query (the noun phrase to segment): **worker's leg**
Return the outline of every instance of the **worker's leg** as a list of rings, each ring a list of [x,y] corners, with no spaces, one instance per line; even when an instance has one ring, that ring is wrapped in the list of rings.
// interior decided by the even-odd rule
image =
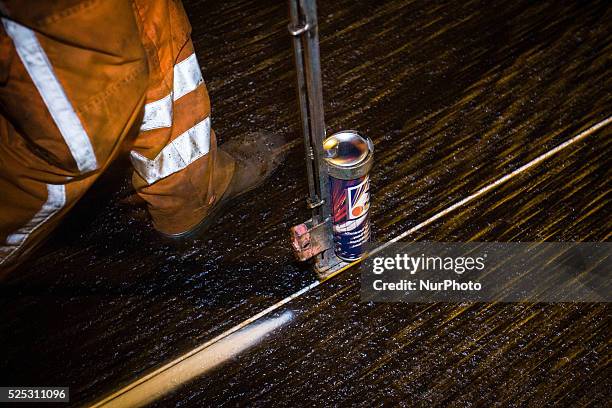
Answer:
[[[180,2],[173,0],[136,0],[135,5],[143,33],[143,40],[149,61],[150,79],[141,131],[133,147],[131,159],[135,169],[133,183],[140,196],[146,201],[156,229],[170,235],[186,232],[203,220],[227,189],[234,170],[234,160],[227,154],[217,148],[214,133],[211,129],[210,105],[208,96],[190,37],[191,27]]]
[[[132,4],[129,0],[94,1],[60,0],[49,2],[18,0],[3,0],[2,5],[2,27],[0,31],[0,106],[2,113],[0,120],[0,276],[11,268],[47,234],[101,173],[116,153],[122,140],[135,123],[140,121],[148,77],[146,60]]]

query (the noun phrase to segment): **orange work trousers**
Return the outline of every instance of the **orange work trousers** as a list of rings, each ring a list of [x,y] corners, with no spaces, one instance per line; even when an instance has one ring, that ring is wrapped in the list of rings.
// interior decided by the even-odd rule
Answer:
[[[134,168],[133,183],[138,193],[146,202],[156,228],[166,234],[178,233],[189,229],[198,223],[226,190],[234,170],[234,160],[217,147],[210,121],[210,103],[190,37],[191,28],[180,0],[0,0],[1,25],[0,30],[0,278],[15,266],[51,231],[117,155],[125,139],[134,143],[129,154]]]

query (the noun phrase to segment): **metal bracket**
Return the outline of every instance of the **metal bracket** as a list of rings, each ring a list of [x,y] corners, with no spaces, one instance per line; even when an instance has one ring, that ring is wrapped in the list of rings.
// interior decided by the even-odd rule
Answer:
[[[317,224],[314,224],[312,218],[304,223],[296,225],[290,229],[292,246],[295,254],[298,260],[303,261],[310,259],[332,247],[332,243],[327,230],[328,227],[325,222]]]
[[[318,197],[314,200],[309,197],[306,200],[307,208],[311,209],[315,209],[325,204],[325,200],[318,200]]]
[[[329,225],[331,221],[328,218],[324,223],[315,224],[312,219],[290,228],[292,246],[297,259],[300,261],[304,261],[315,258],[314,270],[320,280],[324,279],[336,271],[347,265],[348,263],[338,258],[333,249],[333,242],[328,231]]]
[[[317,19],[316,8],[316,0],[289,0],[290,23],[287,30],[292,35],[297,82],[297,92],[304,144],[308,185],[308,194],[307,205],[312,214],[310,220],[291,228],[291,242],[297,257],[301,260],[313,259],[314,269],[319,278],[323,278],[346,263],[335,256],[332,233],[329,181],[327,167],[324,161],[323,141],[326,134],[325,130]]]
[[[314,270],[317,276],[321,280],[323,280],[335,272],[350,264],[336,256],[334,251],[335,250],[331,249],[324,254],[324,258],[314,265]]]
[[[297,26],[291,23],[289,23],[287,27],[289,32],[292,36],[298,36],[308,31],[310,28],[309,24],[305,24],[301,26]]]

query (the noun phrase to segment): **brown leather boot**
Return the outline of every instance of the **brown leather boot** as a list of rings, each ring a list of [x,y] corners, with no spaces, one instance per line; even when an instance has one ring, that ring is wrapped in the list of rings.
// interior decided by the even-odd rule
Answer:
[[[274,172],[284,160],[290,147],[281,135],[263,132],[253,132],[233,139],[218,148],[231,156],[235,161],[235,170],[229,185],[226,191],[203,220],[190,230],[177,234],[169,235],[163,234],[168,238],[181,240],[196,238],[205,232],[228,210],[238,197],[261,186]]]
[[[277,134],[266,133],[262,132],[254,132],[232,140],[220,146],[220,149],[232,156],[236,162],[235,171],[227,191],[224,195],[228,199],[235,198],[262,185],[273,173],[286,158],[287,150],[287,145],[283,137]]]

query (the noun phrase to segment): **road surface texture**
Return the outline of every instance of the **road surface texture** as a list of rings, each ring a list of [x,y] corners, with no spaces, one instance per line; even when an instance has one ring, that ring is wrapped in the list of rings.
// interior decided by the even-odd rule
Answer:
[[[375,161],[371,176],[373,230],[376,241],[387,241],[491,183],[611,115],[612,6],[604,2],[509,2],[355,1],[319,1],[319,16],[327,130],[357,129],[375,140]],[[241,200],[205,238],[176,249],[157,237],[143,209],[131,206],[124,199],[132,194],[128,161],[119,159],[40,250],[1,287],[0,332],[2,385],[69,385],[74,405],[97,399],[200,344],[311,283],[315,278],[306,266],[294,261],[287,241],[288,227],[308,219],[302,145],[296,142],[286,164],[268,184]],[[606,304],[360,304],[357,269],[342,273],[287,305],[293,320],[253,349],[158,401],[158,405],[262,405],[275,402],[286,405],[351,403],[367,406],[395,403],[414,405],[484,403],[603,405],[611,398],[609,375],[611,308]],[[291,141],[300,137],[286,5],[281,1],[184,1],[192,22],[194,43],[213,104],[213,125],[222,143],[244,132],[261,129],[282,133]],[[605,127],[513,180],[409,236],[407,240],[488,241],[608,241],[612,229],[609,197],[611,160],[610,127]]]

